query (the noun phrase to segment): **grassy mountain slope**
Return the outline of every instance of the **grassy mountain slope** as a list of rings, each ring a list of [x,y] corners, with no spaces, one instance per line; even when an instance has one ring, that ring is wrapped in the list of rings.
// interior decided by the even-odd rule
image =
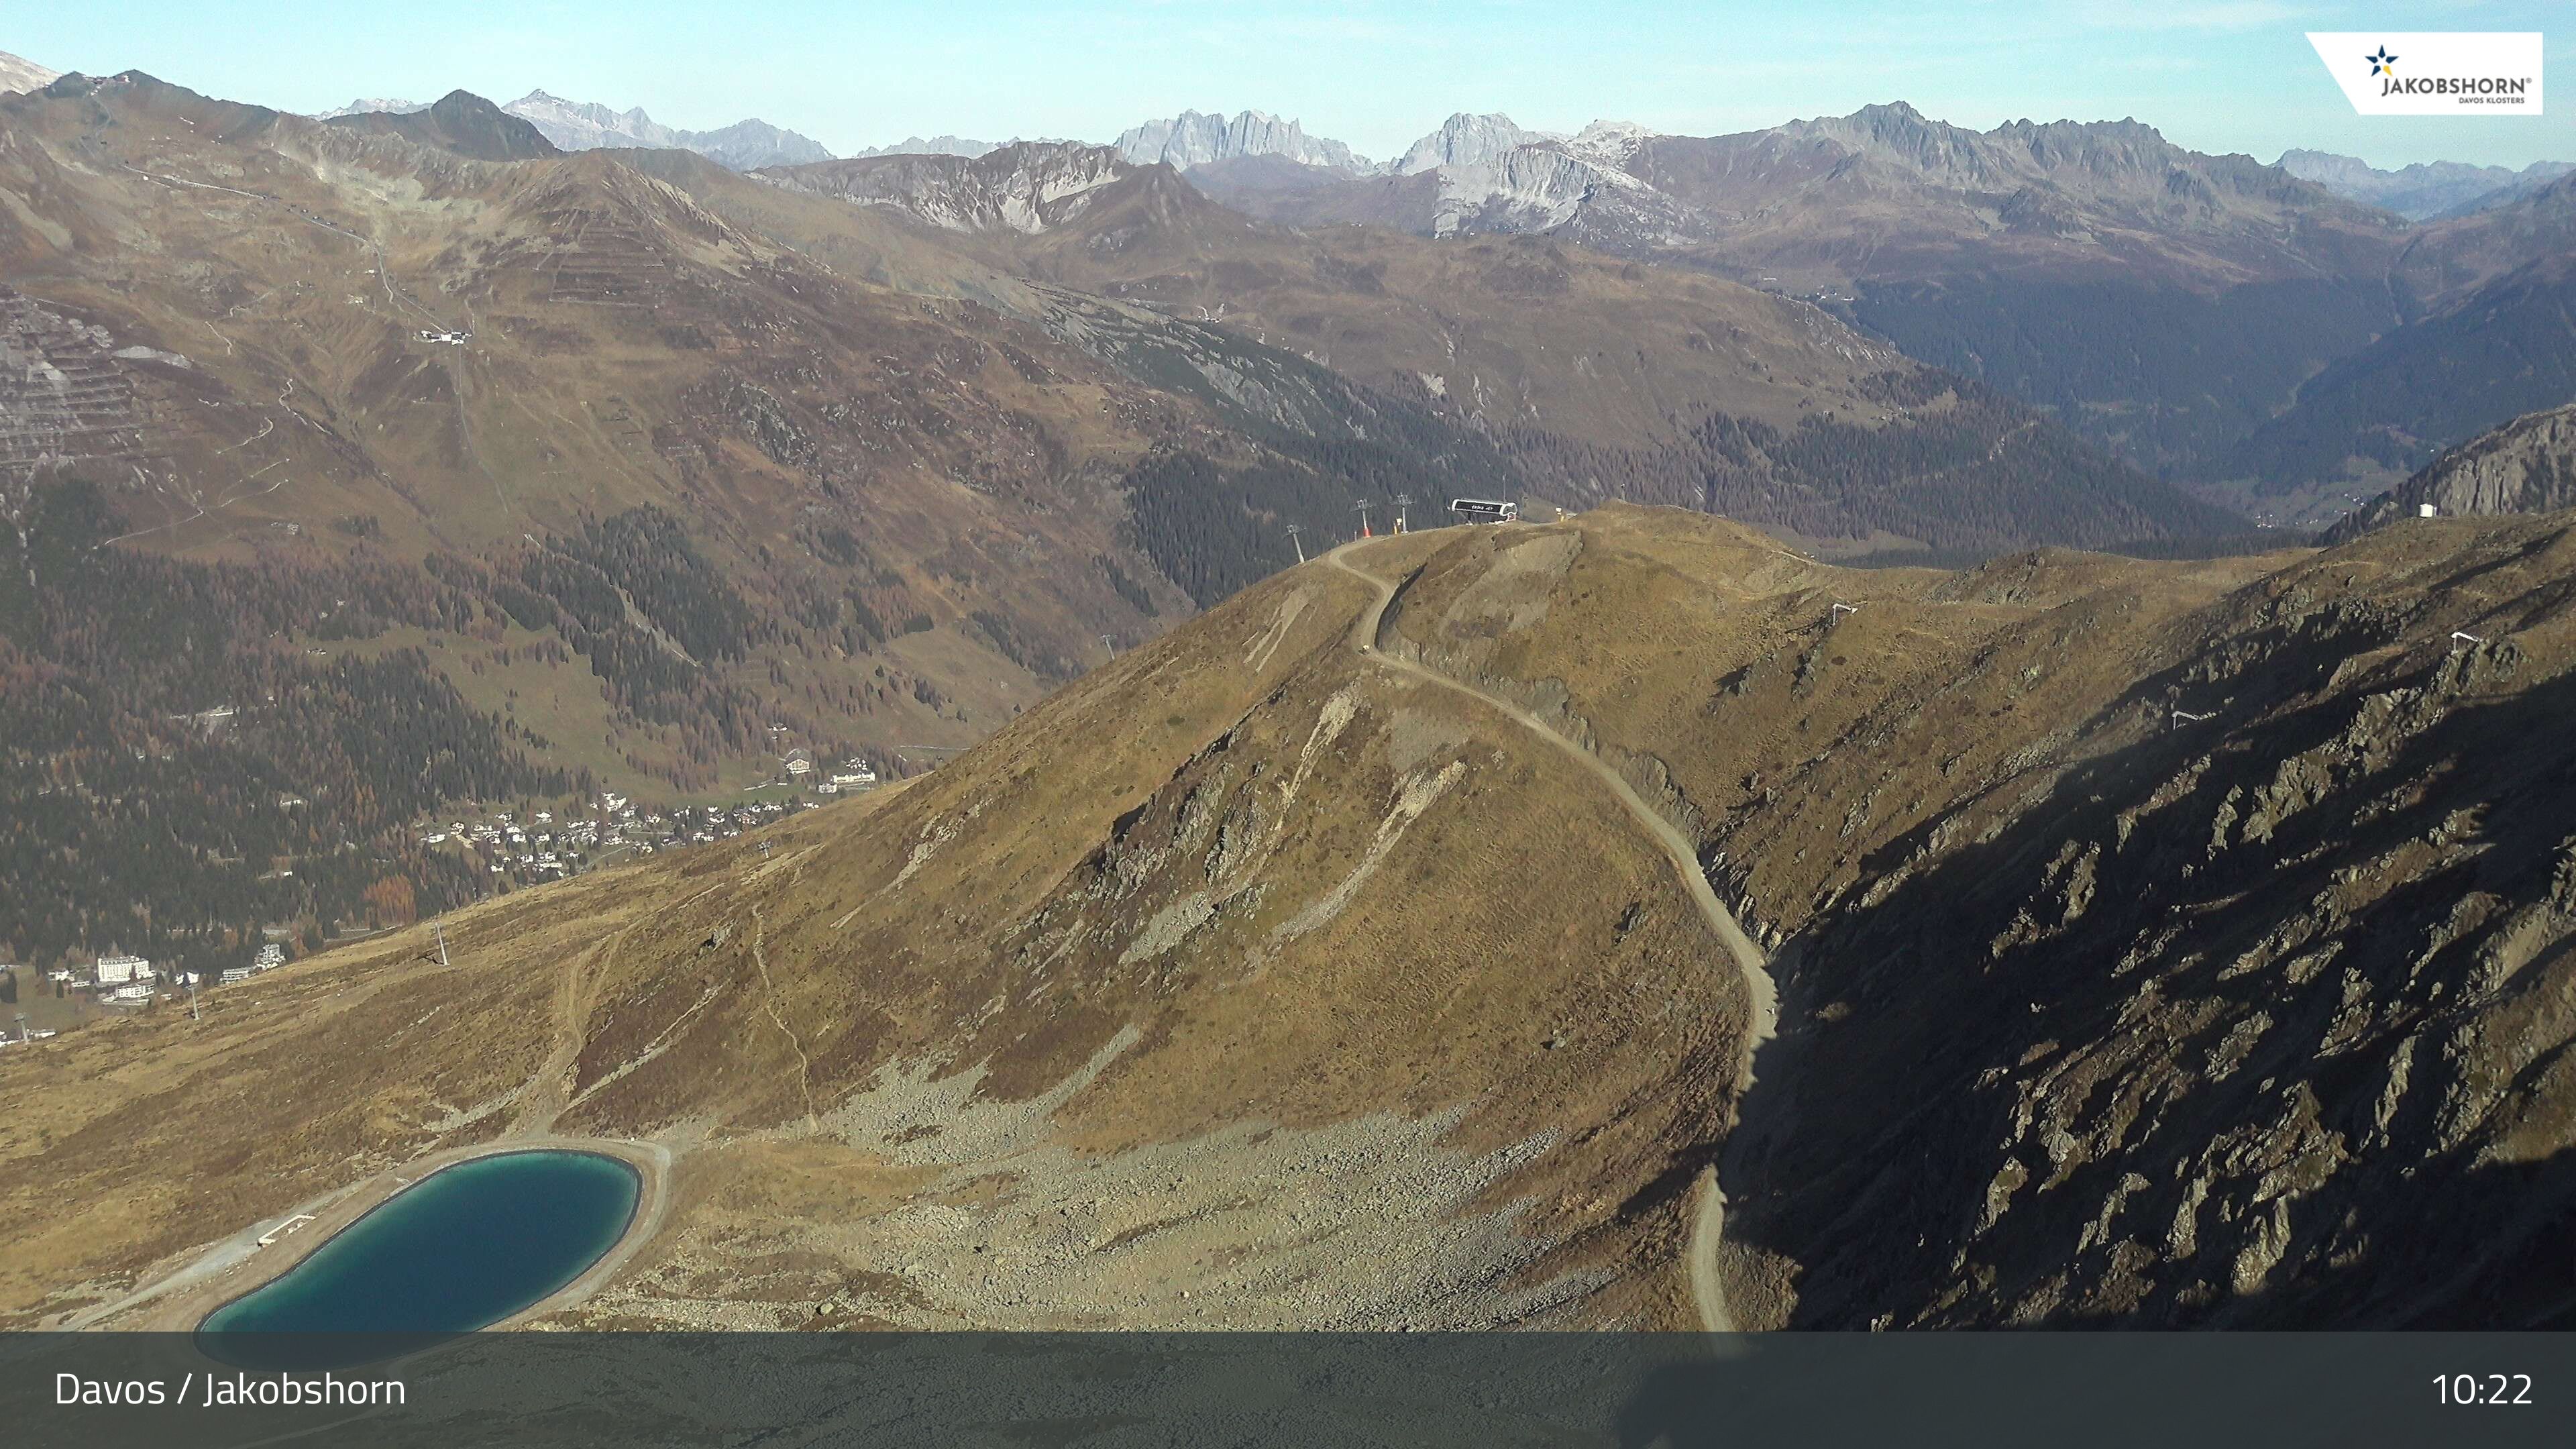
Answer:
[[[147,794],[118,750],[160,758],[203,745],[184,716],[229,704],[248,710],[320,659],[385,656],[407,698],[445,697],[527,758],[476,769],[469,799],[525,772],[661,798],[727,795],[776,771],[781,739],[903,773],[932,751],[977,740],[1050,687],[1295,556],[1279,524],[1342,529],[1355,489],[1510,473],[1472,436],[1289,353],[913,247],[885,282],[852,265],[871,231],[741,227],[611,153],[492,162],[470,156],[474,98],[399,119],[439,144],[228,104],[133,74],[0,100],[0,247],[12,285],[0,298],[9,343],[47,366],[0,383],[0,507],[39,571],[5,599],[10,672],[66,671],[100,708],[79,738],[10,731],[11,779]],[[151,850],[226,861],[220,898],[157,913],[138,895],[74,933],[0,926],[0,945],[32,960],[120,945],[211,965],[256,946],[253,878],[296,862],[243,851],[239,819],[155,820]],[[206,668],[168,673],[152,640],[91,620],[105,598],[27,533],[59,506],[92,523],[83,543],[175,562],[128,578],[230,611]],[[309,843],[392,855],[419,895],[432,881],[380,810],[356,834]],[[1135,470],[1180,455],[1207,461],[1209,485],[1162,497],[1129,481]],[[436,804],[385,780],[314,777],[275,792],[365,789],[412,812]],[[792,201],[777,188],[735,178],[737,192]],[[348,912],[312,902],[326,930]]]
[[[1273,578],[1068,687],[983,747],[907,787],[704,851],[475,908],[449,921],[453,967],[423,965],[418,933],[341,951],[216,996],[204,1024],[145,1015],[0,1061],[13,1183],[55,1207],[0,1275],[10,1313],[175,1322],[246,1279],[235,1269],[119,1309],[129,1291],[263,1215],[330,1195],[351,1212],[406,1162],[481,1142],[611,1139],[662,1155],[648,1240],[561,1323],[733,1325],[1164,1325],[1809,1324],[2525,1324],[2567,1310],[2546,1259],[2570,1215],[2565,803],[2576,764],[2554,719],[2576,650],[2565,518],[2406,525],[2332,552],[2183,565],[2039,552],[1962,573],[1820,567],[1738,527],[1675,511],[1609,507],[1566,524],[1382,539]],[[1760,1002],[1646,818],[1685,839],[1780,983],[1779,1027],[1740,1076]]]

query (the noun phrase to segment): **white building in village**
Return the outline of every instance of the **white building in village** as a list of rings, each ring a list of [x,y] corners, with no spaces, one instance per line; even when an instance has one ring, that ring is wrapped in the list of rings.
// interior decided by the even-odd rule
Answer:
[[[102,987],[147,983],[155,979],[155,972],[150,962],[144,958],[128,955],[101,956],[95,963],[95,982]]]

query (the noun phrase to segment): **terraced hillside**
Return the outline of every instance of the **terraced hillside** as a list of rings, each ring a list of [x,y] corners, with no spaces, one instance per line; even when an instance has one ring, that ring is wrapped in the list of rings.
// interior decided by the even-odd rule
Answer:
[[[613,1140],[654,1163],[646,1233],[603,1286],[550,1320],[637,1326],[2329,1325],[2550,1323],[2569,1306],[2552,1264],[2570,1212],[2568,809],[2576,756],[2556,720],[2576,648],[2576,540],[2565,517],[2400,525],[2334,551],[2194,565],[2027,553],[1969,572],[1835,570],[1704,516],[1615,506],[1567,522],[1365,542],[1272,578],[1064,689],[978,749],[903,788],[695,854],[532,892],[451,917],[445,968],[415,932],[324,956],[214,997],[204,1023],[148,1014],[0,1060],[2,1209],[37,1225],[0,1266],[0,1304],[15,1322],[176,1323],[273,1267],[234,1237],[288,1210],[351,1213],[431,1157],[511,1141]]]

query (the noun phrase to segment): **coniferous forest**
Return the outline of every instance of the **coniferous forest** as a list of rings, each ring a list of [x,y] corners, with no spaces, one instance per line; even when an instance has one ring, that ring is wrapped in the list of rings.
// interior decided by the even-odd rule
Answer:
[[[259,946],[262,926],[296,922],[318,934],[407,921],[467,900],[487,887],[464,861],[424,851],[401,826],[446,800],[559,797],[590,783],[534,764],[518,725],[471,709],[416,649],[365,656],[328,648],[398,623],[436,630],[468,626],[480,607],[468,594],[416,571],[367,563],[306,571],[181,563],[102,545],[120,526],[97,487],[78,481],[38,489],[22,529],[0,531],[0,947],[33,964],[119,948],[202,971],[241,963]]]

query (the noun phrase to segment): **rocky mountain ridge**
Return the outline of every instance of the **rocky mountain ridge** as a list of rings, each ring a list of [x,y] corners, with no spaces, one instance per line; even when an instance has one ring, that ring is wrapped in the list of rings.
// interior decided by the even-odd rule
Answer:
[[[1121,134],[1111,145],[1122,158],[1136,165],[1169,164],[1180,170],[1250,156],[1279,156],[1303,164],[1359,175],[1376,171],[1376,165],[1340,141],[1306,135],[1299,122],[1248,109],[1229,117],[1186,110],[1174,118],[1145,122]]]
[[[943,134],[927,138],[916,136],[882,147],[866,148],[853,152],[850,160],[880,156],[917,154],[954,155],[970,158],[980,157],[1001,144]]]
[[[501,108],[532,123],[563,151],[605,148],[677,148],[696,152],[735,170],[747,171],[766,166],[799,164],[833,159],[830,151],[811,139],[753,118],[711,131],[686,131],[658,124],[639,106],[620,113],[602,104],[569,102],[539,89]]]
[[[2521,416],[2448,451],[2406,481],[2348,516],[2325,534],[2327,542],[2342,542],[2417,514],[2428,504],[2441,516],[2543,513],[2576,507],[2576,403]]]

